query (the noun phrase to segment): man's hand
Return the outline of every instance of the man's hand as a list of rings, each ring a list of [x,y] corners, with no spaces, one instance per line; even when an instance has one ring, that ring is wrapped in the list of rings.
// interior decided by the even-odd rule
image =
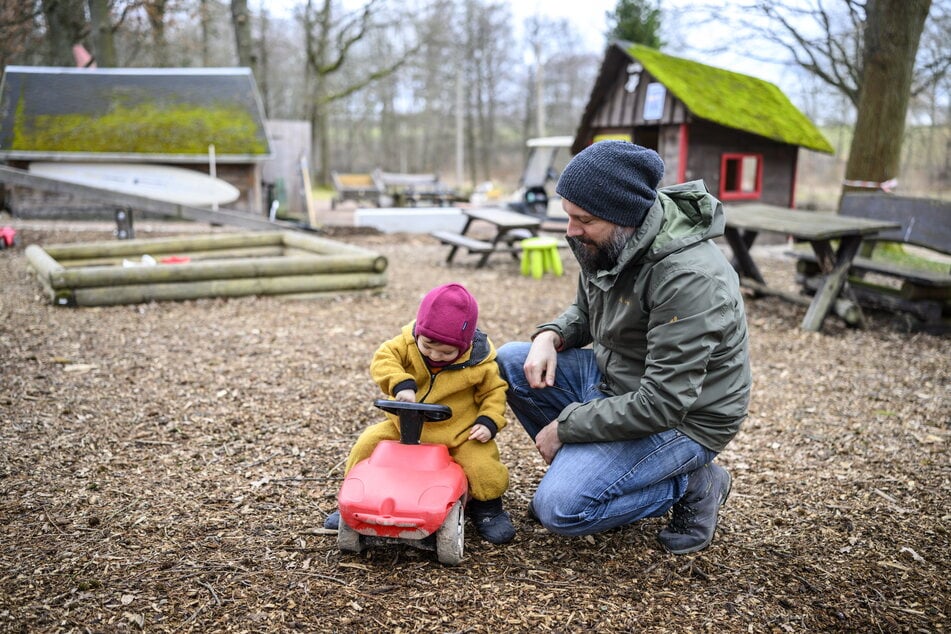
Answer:
[[[524,374],[530,386],[536,389],[553,386],[555,379],[555,373],[557,365],[557,349],[561,342],[560,336],[556,332],[547,330],[538,334],[534,339],[523,366]]]
[[[541,456],[546,463],[550,465],[563,444],[558,437],[558,422],[557,419],[551,422],[539,431],[535,438],[535,445]]]

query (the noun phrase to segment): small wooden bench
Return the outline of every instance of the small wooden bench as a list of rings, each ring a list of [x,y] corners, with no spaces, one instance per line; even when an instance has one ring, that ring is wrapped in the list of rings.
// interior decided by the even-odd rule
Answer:
[[[886,194],[849,193],[843,197],[839,215],[900,223],[900,228],[881,232],[863,244],[862,252],[853,261],[849,273],[849,282],[859,302],[870,307],[906,313],[918,320],[917,327],[926,330],[946,330],[951,312],[951,262],[941,265],[942,270],[923,269],[871,258],[874,245],[887,242],[921,247],[943,256],[951,256],[951,202]],[[819,268],[813,254],[797,253],[799,280],[806,291],[815,289]],[[899,284],[897,288],[872,281],[868,278],[869,274],[892,278]]]
[[[377,207],[383,206],[383,200],[386,194],[385,186],[379,179],[376,173],[343,173],[332,171],[331,178],[335,190],[335,194],[331,201],[331,208],[335,209],[337,204],[346,200],[359,201],[369,201]]]

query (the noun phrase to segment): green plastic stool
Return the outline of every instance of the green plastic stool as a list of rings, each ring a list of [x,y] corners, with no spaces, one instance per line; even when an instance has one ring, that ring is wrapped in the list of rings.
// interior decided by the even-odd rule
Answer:
[[[557,276],[563,275],[563,268],[558,249],[558,242],[555,238],[541,237],[533,237],[519,241],[522,250],[521,267],[521,274],[526,276],[530,275],[536,279],[541,279],[545,272],[550,272]]]

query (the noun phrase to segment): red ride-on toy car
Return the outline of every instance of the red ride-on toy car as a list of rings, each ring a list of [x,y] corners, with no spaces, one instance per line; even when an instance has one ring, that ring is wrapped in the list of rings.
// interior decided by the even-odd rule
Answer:
[[[452,459],[444,445],[420,443],[423,424],[429,421],[435,424],[452,416],[451,408],[443,405],[404,402],[379,399],[373,402],[375,406],[399,416],[401,441],[380,441],[369,458],[354,465],[345,478],[338,496],[340,519],[336,544],[341,551],[360,552],[369,546],[390,543],[401,543],[428,550],[435,550],[438,561],[449,566],[462,561],[464,544],[464,512],[468,483],[462,468]]]

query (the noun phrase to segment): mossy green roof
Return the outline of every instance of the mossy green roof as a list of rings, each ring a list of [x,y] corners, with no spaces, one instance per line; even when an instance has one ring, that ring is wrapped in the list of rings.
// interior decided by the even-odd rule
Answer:
[[[764,80],[685,59],[672,56],[644,46],[624,43],[622,47],[686,106],[694,116],[728,127],[759,135],[774,140],[822,152],[834,153],[833,147],[809,119],[793,105],[777,86]]]
[[[103,154],[148,157],[186,157],[190,155],[205,161],[211,144],[219,158],[238,157],[253,160],[268,158],[270,151],[260,102],[250,71],[245,69],[82,69],[31,67],[7,67],[0,88],[0,156],[24,157],[57,154]]]

